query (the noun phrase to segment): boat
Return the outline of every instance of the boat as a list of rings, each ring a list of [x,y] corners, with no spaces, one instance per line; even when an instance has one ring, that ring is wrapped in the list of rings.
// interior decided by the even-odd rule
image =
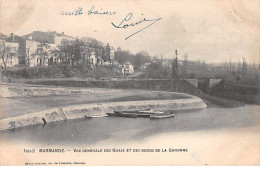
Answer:
[[[151,114],[157,114],[164,113],[164,112],[156,110],[150,109],[146,109],[148,110],[142,110],[138,111],[138,116],[143,117],[150,117]]]
[[[96,118],[107,117],[109,115],[105,114],[101,114],[103,115],[87,115],[84,117],[89,118]]]
[[[137,112],[135,111],[114,111],[114,112],[116,116],[125,117],[137,118]]]
[[[149,109],[145,109],[147,110],[131,110],[119,111],[115,111],[115,114],[118,114],[123,115],[121,114],[125,115],[129,115],[132,116],[130,115],[141,117],[150,117],[151,110]]]
[[[109,113],[108,111],[107,115],[110,116],[117,116],[117,114],[113,113]]]
[[[124,117],[137,118],[137,113],[130,112],[124,111],[123,112],[119,111],[114,111],[114,113],[107,113],[108,116],[113,116]]]
[[[114,111],[114,113],[119,114],[126,114],[124,113],[129,114],[136,114],[140,111],[138,110],[126,110],[122,111]]]
[[[154,119],[165,118],[173,117],[175,115],[172,113],[166,113],[163,111],[148,109],[144,110],[132,110],[118,111],[114,111],[114,113],[107,113],[108,116],[112,116],[127,117],[135,118],[140,117],[146,117]]]
[[[167,118],[174,117],[175,114],[173,113],[163,113],[165,112],[162,113],[150,114],[150,118],[152,119],[156,119]]]

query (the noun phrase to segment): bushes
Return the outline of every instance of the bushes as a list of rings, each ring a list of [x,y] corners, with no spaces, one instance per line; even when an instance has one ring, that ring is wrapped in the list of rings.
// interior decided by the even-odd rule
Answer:
[[[63,77],[63,75],[61,69],[57,66],[50,66],[46,67],[37,67],[25,68],[18,70],[7,70],[6,75],[6,76],[14,78],[34,78],[51,77]]]
[[[120,76],[121,74],[120,69],[116,67],[111,65],[107,66],[101,66],[94,68],[87,67],[81,66],[76,66],[72,67],[71,65],[64,66],[66,65],[50,65],[52,66],[37,67],[39,66],[35,67],[25,68],[17,70],[7,70],[6,75],[7,77],[18,78],[52,78],[73,77],[86,78],[107,77],[113,77]]]
[[[240,82],[230,81],[223,81],[219,84],[214,86],[211,90],[210,94],[214,96],[231,99],[236,100],[250,104],[260,104],[260,98],[259,93],[260,95],[260,89],[258,85],[252,85],[244,84]]]

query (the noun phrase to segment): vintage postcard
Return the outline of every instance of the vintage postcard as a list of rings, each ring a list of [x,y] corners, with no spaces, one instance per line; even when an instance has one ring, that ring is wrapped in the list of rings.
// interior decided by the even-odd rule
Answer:
[[[206,166],[238,166],[260,166],[260,161],[260,4],[259,0],[115,0],[0,0],[0,166]]]

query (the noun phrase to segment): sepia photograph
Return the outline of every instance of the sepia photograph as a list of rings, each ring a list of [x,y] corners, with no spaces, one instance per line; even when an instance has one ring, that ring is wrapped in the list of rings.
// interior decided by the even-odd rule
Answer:
[[[110,0],[0,0],[0,166],[260,166],[260,0]]]

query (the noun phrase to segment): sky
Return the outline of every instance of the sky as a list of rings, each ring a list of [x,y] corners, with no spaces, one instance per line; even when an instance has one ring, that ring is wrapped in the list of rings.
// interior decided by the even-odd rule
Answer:
[[[96,1],[90,0],[10,0],[0,0],[0,32],[9,35],[13,32],[18,35],[24,35],[36,31],[48,31],[65,32],[65,34],[77,37],[91,37],[101,41],[105,44],[108,43],[115,48],[120,47],[125,50],[130,50],[133,54],[145,49],[152,56],[156,55],[165,58],[173,58],[175,49],[177,49],[179,58],[183,59],[186,54],[189,60],[197,60],[206,61],[206,63],[235,62],[242,61],[242,57],[246,58],[248,63],[260,63],[260,0],[142,0],[120,0],[105,1],[100,0]],[[94,6],[94,11],[108,11],[115,12],[115,15],[100,15],[88,14],[88,11]],[[72,12],[82,7],[82,15],[62,15],[61,12]],[[112,24],[119,27],[124,25],[138,22],[144,20],[145,17],[146,20],[134,26],[129,26],[126,28],[116,28]],[[141,29],[141,31],[125,41],[125,38]],[[143,30],[142,29],[155,21],[159,20]],[[130,12],[132,17],[126,17]]]

